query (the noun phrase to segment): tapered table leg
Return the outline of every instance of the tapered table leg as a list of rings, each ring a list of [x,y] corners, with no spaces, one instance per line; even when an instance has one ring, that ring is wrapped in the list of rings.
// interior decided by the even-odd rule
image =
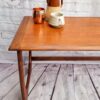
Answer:
[[[27,78],[26,89],[29,90],[30,78],[31,78],[32,68],[32,55],[30,50],[29,52],[29,59],[28,70],[28,74]]]
[[[23,61],[22,55],[22,51],[17,51],[18,61],[19,75],[20,80],[20,84],[22,96],[22,100],[27,100],[28,96],[27,90],[25,85],[24,74]]]

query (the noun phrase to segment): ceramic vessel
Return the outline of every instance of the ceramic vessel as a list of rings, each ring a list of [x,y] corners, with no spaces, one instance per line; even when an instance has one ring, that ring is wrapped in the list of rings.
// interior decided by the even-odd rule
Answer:
[[[46,12],[46,20],[49,20],[50,16],[51,13],[56,12],[61,12],[61,7],[54,7],[48,6]]]
[[[55,13],[51,13],[50,17],[48,23],[49,21],[49,25],[54,26],[52,27],[60,28],[64,26],[65,22],[63,13],[59,12],[53,12]]]
[[[47,0],[47,4],[46,17],[47,21],[49,18],[51,13],[54,12],[61,12],[61,9],[63,4],[63,0]]]

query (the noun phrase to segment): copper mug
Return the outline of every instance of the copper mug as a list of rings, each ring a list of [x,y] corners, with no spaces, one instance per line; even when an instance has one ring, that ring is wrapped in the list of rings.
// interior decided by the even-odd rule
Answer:
[[[33,8],[33,20],[35,24],[42,24],[44,22],[45,16],[45,9],[43,8]]]

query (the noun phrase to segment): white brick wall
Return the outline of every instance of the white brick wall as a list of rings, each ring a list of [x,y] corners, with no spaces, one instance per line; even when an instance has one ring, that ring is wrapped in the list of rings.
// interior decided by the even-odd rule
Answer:
[[[12,40],[13,36],[14,36],[19,25],[24,15],[32,15],[32,8],[35,7],[37,1],[38,3],[39,1],[39,5],[45,7],[46,7],[46,3],[45,0],[0,0],[0,62],[15,62],[16,60],[16,56],[14,52],[9,52],[8,49],[9,45]],[[62,10],[64,12],[65,16],[95,16],[99,17],[100,15],[100,0],[64,0],[64,4]],[[73,52],[73,53],[69,53],[71,54],[75,53],[76,55],[77,53],[78,52]],[[80,56],[80,54],[84,54],[85,52],[83,53],[78,53]],[[92,54],[94,53],[93,51]]]

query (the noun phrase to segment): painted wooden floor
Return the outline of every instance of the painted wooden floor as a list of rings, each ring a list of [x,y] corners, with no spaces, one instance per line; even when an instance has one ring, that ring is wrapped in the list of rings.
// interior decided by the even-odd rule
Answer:
[[[98,64],[91,65],[87,64],[88,65],[82,64],[74,64],[76,65],[70,64],[34,64],[33,67],[32,72],[33,70],[32,75],[30,87],[28,100],[100,100],[100,65]],[[17,65],[13,64],[0,64],[0,100],[21,100],[21,96],[20,89],[18,72]],[[27,75],[27,68],[25,64],[25,79]]]

